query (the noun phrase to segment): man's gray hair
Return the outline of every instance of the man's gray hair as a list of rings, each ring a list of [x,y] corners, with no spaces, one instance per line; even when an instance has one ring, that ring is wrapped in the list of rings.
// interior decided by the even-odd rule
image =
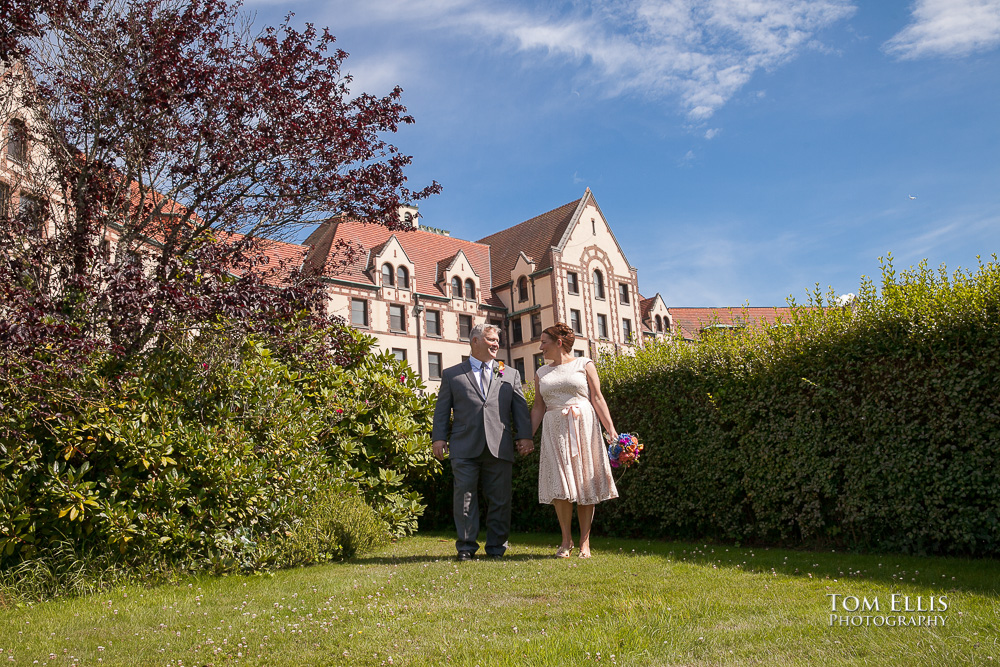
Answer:
[[[499,337],[500,332],[500,328],[494,324],[488,323],[480,323],[473,327],[470,333],[470,341],[477,338],[481,340],[488,331],[496,332]]]

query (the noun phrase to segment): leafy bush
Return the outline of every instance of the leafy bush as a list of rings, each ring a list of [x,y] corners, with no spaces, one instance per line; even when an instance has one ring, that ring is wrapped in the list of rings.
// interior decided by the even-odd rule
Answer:
[[[1000,392],[995,381],[1000,365],[1000,270],[994,260],[972,272],[933,271],[924,264],[896,275],[890,259],[884,263],[880,290],[866,277],[854,305],[841,308],[818,292],[781,327],[750,329],[739,335],[710,337],[696,346],[669,344],[646,347],[633,359],[617,357],[599,365],[615,424],[641,433],[647,445],[643,463],[622,482],[622,499],[610,504],[601,525],[616,532],[788,543],[832,543],[865,549],[981,555],[1000,554],[1000,473],[998,467],[1000,432]]]
[[[216,569],[276,567],[348,554],[379,542],[379,533],[401,534],[413,529],[422,504],[408,486],[415,477],[432,474],[438,466],[429,453],[430,405],[417,379],[404,377],[408,369],[387,354],[366,354],[374,340],[343,326],[317,330],[302,320],[273,335],[262,333],[234,336],[224,323],[155,348],[121,366],[111,354],[98,354],[72,378],[45,374],[33,395],[0,389],[0,561],[6,568],[43,554],[57,541],[72,541],[78,553],[114,553],[119,563],[135,567],[154,553],[172,566]],[[332,348],[343,365],[333,363]]]

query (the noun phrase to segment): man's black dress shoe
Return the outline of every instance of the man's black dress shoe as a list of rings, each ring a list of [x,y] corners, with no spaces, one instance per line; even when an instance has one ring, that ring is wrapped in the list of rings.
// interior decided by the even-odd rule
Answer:
[[[456,560],[459,561],[470,561],[474,559],[473,554],[469,552],[462,551],[457,553]]]

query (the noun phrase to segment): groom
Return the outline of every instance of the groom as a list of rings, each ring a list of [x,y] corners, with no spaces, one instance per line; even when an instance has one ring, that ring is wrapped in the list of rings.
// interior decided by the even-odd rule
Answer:
[[[516,370],[503,367],[495,361],[499,346],[499,328],[488,324],[478,324],[470,333],[471,355],[469,359],[444,371],[436,404],[432,434],[434,456],[441,460],[449,449],[454,481],[453,509],[458,538],[456,544],[458,561],[471,560],[478,549],[479,513],[477,487],[481,476],[488,505],[486,551],[487,557],[498,559],[505,553],[510,528],[512,472],[514,457],[514,435],[519,436],[517,447],[522,456],[533,451],[530,414],[521,389],[521,380]],[[448,419],[454,412],[451,427]]]

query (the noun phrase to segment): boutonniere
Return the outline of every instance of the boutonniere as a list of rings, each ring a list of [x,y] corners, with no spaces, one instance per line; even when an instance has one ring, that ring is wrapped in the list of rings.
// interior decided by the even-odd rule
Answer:
[[[497,364],[496,369],[495,369],[498,374],[498,377],[503,377],[503,373],[505,368],[504,362],[500,360]]]

